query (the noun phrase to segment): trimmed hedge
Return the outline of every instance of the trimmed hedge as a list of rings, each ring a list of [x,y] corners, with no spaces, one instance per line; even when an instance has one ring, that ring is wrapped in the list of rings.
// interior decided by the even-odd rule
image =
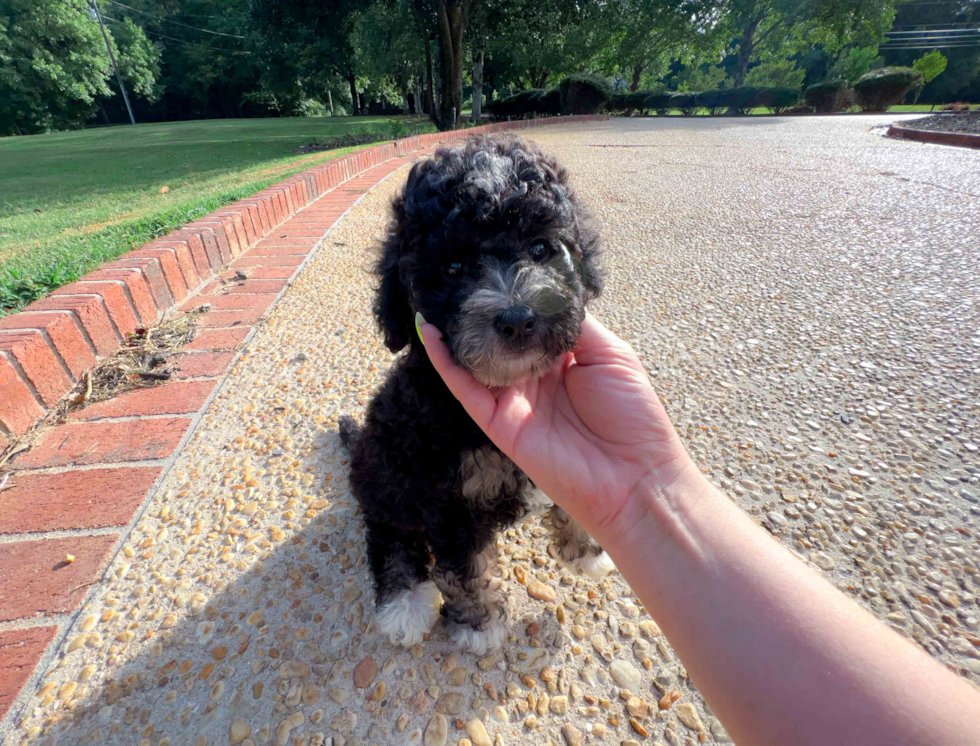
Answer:
[[[613,90],[611,84],[606,80],[597,76],[582,74],[572,74],[560,82],[559,87],[562,114],[575,115],[596,113],[613,97]]]
[[[557,89],[528,89],[496,100],[490,103],[487,109],[493,119],[498,120],[504,120],[514,118],[527,118],[531,116],[537,116],[556,115],[560,114],[560,97]]]
[[[924,79],[921,73],[910,67],[885,67],[865,74],[854,85],[854,92],[857,103],[863,111],[885,111],[891,106],[900,104],[910,90],[923,84]]]
[[[759,105],[759,89],[751,86],[741,86],[741,87],[725,90],[722,99],[723,104],[727,107],[729,114],[744,115],[750,113],[752,109]]]
[[[850,106],[851,92],[844,80],[831,80],[815,84],[806,89],[804,96],[805,103],[819,113],[829,113],[844,110]]]
[[[768,108],[772,113],[778,115],[796,106],[800,100],[800,93],[797,89],[786,87],[768,87],[757,89],[757,105]]]
[[[698,106],[695,93],[674,93],[670,98],[670,107],[681,111],[684,116],[691,116],[696,113]]]
[[[717,116],[726,106],[724,97],[727,91],[724,89],[714,89],[712,90],[704,91],[696,94],[696,103],[702,108],[706,108],[711,116]]]
[[[666,116],[669,112],[671,108],[671,102],[672,94],[668,92],[660,92],[658,93],[648,93],[646,96],[646,104],[648,108],[652,109],[660,116]]]

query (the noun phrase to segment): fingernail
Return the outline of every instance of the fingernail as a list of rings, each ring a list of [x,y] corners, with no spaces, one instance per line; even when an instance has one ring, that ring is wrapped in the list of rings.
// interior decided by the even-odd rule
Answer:
[[[424,339],[423,339],[420,327],[421,324],[427,323],[420,311],[417,311],[415,317],[415,326],[418,336],[420,340],[424,346]]]

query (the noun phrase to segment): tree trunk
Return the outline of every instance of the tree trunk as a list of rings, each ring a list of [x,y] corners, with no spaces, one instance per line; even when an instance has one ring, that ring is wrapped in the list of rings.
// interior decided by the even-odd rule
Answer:
[[[735,71],[734,86],[737,87],[744,85],[744,81],[747,74],[751,56],[754,50],[754,37],[761,19],[757,18],[749,22],[744,30],[739,42],[739,47],[737,60]]]
[[[358,116],[360,112],[359,110],[358,95],[356,88],[356,82],[354,73],[350,72],[348,75],[348,81],[349,83],[352,101],[352,116]]]
[[[446,130],[454,127],[461,111],[462,101],[462,82],[463,64],[462,41],[466,18],[464,4],[466,0],[440,0],[438,11],[438,22],[440,90],[440,100],[437,114],[433,121],[440,130]]]
[[[334,113],[334,107],[332,99],[332,94],[330,90],[327,90],[328,100],[329,104],[329,108],[332,116]]]
[[[632,79],[630,87],[630,92],[635,92],[639,90],[643,71],[643,67],[642,63],[638,62],[634,64],[633,69]]]
[[[474,59],[472,71],[473,86],[472,107],[471,119],[479,125],[482,120],[483,76],[484,54],[484,50],[480,49],[479,51],[474,53]]]

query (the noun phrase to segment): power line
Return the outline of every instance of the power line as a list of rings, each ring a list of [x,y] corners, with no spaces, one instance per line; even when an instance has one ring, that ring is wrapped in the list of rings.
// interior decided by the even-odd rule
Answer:
[[[204,44],[188,41],[162,34],[140,27],[143,32],[152,36],[183,44],[213,51],[236,55],[252,55],[250,51],[231,50],[222,48],[214,47]],[[103,14],[103,18],[113,23],[120,24],[123,22]]]
[[[113,4],[125,8],[133,12],[148,16],[163,23],[166,23],[198,31],[204,33],[239,39],[244,39],[245,37],[241,35],[224,33],[193,26],[164,18],[155,15],[132,7],[116,1],[117,0],[107,0]]]
[[[975,34],[980,33],[980,28],[965,28],[963,29],[934,29],[936,30],[925,29],[910,31],[892,31],[886,32],[886,35],[927,35],[950,34]]]
[[[136,124],[135,119],[124,83],[114,56],[112,50],[104,25],[102,16],[96,2],[90,0],[90,10],[95,16],[98,21],[111,63],[115,72],[116,77],[132,124]]]

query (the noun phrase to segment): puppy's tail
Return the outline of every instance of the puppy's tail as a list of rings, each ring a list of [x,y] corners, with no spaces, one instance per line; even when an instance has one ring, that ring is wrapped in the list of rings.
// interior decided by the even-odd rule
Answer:
[[[339,433],[341,441],[348,450],[352,450],[361,433],[361,428],[354,419],[354,418],[348,415],[342,415],[339,420]]]

